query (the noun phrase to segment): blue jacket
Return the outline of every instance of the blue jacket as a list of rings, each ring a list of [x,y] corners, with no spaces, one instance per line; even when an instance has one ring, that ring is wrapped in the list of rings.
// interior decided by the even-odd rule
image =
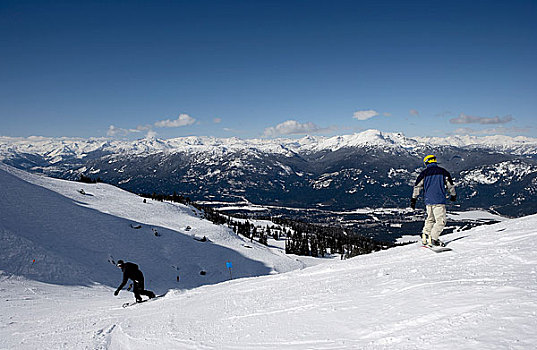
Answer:
[[[421,172],[416,181],[413,193],[412,198],[417,198],[421,189],[424,188],[425,201],[425,205],[446,204],[446,186],[449,191],[451,196],[455,196],[456,194],[453,181],[449,172],[435,163],[427,164],[427,168]]]

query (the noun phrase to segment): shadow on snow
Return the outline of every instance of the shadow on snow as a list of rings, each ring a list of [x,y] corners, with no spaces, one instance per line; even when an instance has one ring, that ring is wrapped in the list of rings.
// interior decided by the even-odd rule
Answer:
[[[0,269],[5,273],[52,284],[89,286],[95,283],[116,287],[121,281],[123,273],[108,260],[121,259],[137,263],[145,276],[146,288],[161,292],[171,288],[193,288],[203,285],[221,282],[230,279],[229,271],[226,267],[226,261],[233,261],[233,278],[257,276],[270,273],[270,269],[261,262],[250,259],[231,249],[208,242],[201,244],[190,236],[162,227],[146,225],[136,230],[131,227],[132,221],[81,206],[81,203],[40,186],[29,183],[0,169],[0,238],[2,242]],[[151,229],[156,228],[161,236],[156,238]]]

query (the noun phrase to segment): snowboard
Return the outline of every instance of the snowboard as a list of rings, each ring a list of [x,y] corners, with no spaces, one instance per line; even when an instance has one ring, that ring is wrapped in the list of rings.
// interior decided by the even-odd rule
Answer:
[[[445,247],[440,246],[436,246],[432,247],[427,245],[420,245],[424,248],[426,248],[436,253],[444,252],[448,251],[452,251],[452,248]]]
[[[122,305],[123,309],[124,308],[136,305],[141,304],[148,302],[153,301],[162,297],[166,295],[164,294],[160,295],[156,295],[154,298],[148,299],[143,299],[142,301],[138,302],[137,301],[131,302],[127,302]]]

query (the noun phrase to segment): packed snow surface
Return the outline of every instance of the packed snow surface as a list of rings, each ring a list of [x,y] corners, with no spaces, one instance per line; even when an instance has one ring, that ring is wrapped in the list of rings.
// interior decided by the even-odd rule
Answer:
[[[0,171],[1,196],[0,221],[2,274],[0,278],[0,349],[380,349],[534,349],[537,339],[537,216],[531,216],[443,236],[453,251],[440,253],[412,244],[343,261],[332,260],[304,269],[296,269],[299,262],[257,245],[245,249],[239,238],[200,219],[189,208],[165,203],[142,203],[139,198],[107,185],[85,185],[35,177],[2,167]],[[200,254],[209,261],[208,274],[214,269],[213,284],[192,277],[186,286],[178,285],[161,298],[122,309],[122,303],[133,300],[132,293],[125,291],[115,298],[113,292],[121,277],[120,271],[106,261],[106,254],[120,249],[128,234],[147,234],[146,226],[157,227],[162,237],[142,237],[116,256],[140,263],[149,289],[155,287],[162,294],[170,286],[167,273],[157,268],[170,263],[173,255],[166,247],[179,250],[201,264]],[[223,281],[217,270],[223,253],[233,251],[233,268],[239,270],[243,264],[250,266],[240,279]],[[79,231],[105,241],[102,246],[77,234],[78,248],[72,246],[67,233]],[[196,242],[183,229],[187,224],[205,236],[214,230],[207,243]],[[184,268],[185,275],[197,273],[197,268]],[[87,197],[76,197],[80,187],[84,187]],[[141,224],[141,230],[127,227],[134,221]],[[40,259],[46,260],[47,268],[40,270]],[[204,244],[214,245],[215,250],[207,251]],[[79,260],[70,250],[84,254]],[[42,234],[49,241],[34,238]],[[56,230],[61,240],[54,240]]]

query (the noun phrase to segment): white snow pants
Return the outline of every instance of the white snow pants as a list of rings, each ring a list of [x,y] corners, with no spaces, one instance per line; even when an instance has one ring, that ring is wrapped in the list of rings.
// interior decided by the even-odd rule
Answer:
[[[430,235],[433,240],[438,240],[440,235],[444,228],[446,224],[447,219],[446,214],[446,204],[437,204],[435,205],[427,205],[426,207],[427,217],[423,229],[423,233]]]

